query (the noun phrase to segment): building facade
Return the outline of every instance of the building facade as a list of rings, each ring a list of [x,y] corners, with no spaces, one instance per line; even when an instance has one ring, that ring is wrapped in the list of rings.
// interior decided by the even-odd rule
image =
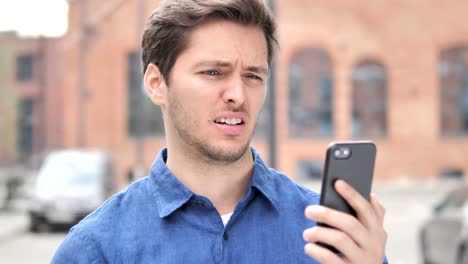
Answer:
[[[28,38],[19,37],[15,32],[0,32],[0,139],[0,163],[12,163],[29,159],[33,154],[54,148],[59,148],[63,146],[61,136],[63,134],[61,109],[63,108],[61,97],[62,87],[62,57],[60,53],[60,39]]]
[[[464,23],[468,2],[455,0],[442,1],[402,0],[391,1],[277,0],[276,7],[279,29],[280,49],[277,56],[276,82],[277,168],[292,177],[300,177],[322,161],[328,144],[336,140],[372,140],[377,144],[378,152],[375,174],[377,181],[402,177],[431,178],[445,173],[468,174],[468,23]],[[63,116],[61,140],[64,147],[95,148],[109,149],[115,158],[119,187],[127,185],[136,167],[148,169],[160,148],[164,146],[162,119],[160,110],[146,99],[142,89],[139,49],[142,31],[146,19],[158,5],[157,0],[76,0],[70,2],[69,31],[61,41],[63,54],[62,105],[60,112]],[[253,144],[267,160],[269,150],[266,137],[268,111],[263,111]]]

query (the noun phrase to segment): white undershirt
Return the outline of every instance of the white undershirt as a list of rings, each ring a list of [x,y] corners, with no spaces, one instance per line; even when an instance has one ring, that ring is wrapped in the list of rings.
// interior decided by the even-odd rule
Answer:
[[[227,214],[221,215],[222,221],[224,225],[225,226],[226,226],[229,220],[233,213],[229,213]]]

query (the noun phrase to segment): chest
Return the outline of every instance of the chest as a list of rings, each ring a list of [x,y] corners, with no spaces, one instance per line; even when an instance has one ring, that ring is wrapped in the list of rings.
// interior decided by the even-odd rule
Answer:
[[[113,255],[108,256],[109,262],[114,263],[318,263],[306,256],[303,249],[305,244],[302,238],[302,233],[305,228],[309,227],[313,224],[301,215],[296,217],[286,216],[274,211],[255,211],[255,213],[233,214],[226,228],[222,223],[221,218],[218,214],[203,212],[198,215],[191,213],[174,215],[161,221],[148,221],[129,230],[124,231],[115,239],[119,241],[118,248]]]

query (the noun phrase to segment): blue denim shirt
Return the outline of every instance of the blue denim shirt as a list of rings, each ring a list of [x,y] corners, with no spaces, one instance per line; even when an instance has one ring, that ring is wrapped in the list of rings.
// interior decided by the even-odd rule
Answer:
[[[266,166],[255,150],[251,149],[255,159],[253,173],[247,195],[237,205],[228,223],[224,226],[221,217],[209,199],[193,193],[172,174],[165,164],[167,149],[162,149],[151,169],[150,175],[132,184],[125,190],[108,199],[105,203],[75,226],[71,230],[56,252],[52,263],[232,263],[319,263],[304,254],[303,230],[316,224],[305,218],[304,213],[306,206],[319,203],[319,195],[295,183],[284,175]]]

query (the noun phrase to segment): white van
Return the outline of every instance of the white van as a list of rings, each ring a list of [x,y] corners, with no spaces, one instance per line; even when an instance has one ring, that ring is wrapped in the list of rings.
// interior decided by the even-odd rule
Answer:
[[[30,230],[35,233],[40,229],[56,224],[74,224],[78,222],[88,214],[94,210],[109,197],[113,188],[112,184],[113,180],[112,167],[110,156],[107,152],[103,151],[65,150],[52,152],[46,157],[38,173],[29,207],[30,225]]]

